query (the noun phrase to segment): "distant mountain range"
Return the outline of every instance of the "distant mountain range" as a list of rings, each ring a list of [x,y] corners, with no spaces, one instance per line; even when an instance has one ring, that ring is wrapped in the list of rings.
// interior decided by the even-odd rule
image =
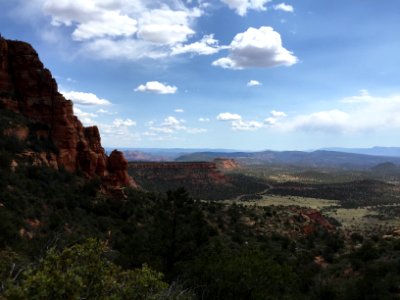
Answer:
[[[329,167],[349,169],[371,168],[377,165],[389,162],[397,165],[400,164],[400,157],[368,155],[363,154],[339,152],[335,151],[318,150],[313,152],[291,151],[284,151],[280,152],[276,151],[246,152],[235,152],[231,153],[213,152],[202,152],[183,155],[177,158],[176,161],[210,161],[216,158],[221,157],[235,159],[241,164],[251,165],[262,164],[274,164],[289,165],[309,167]]]
[[[216,158],[231,158],[236,160],[240,163],[249,165],[262,164],[273,164],[292,165],[310,167],[332,167],[352,169],[353,168],[370,168],[380,164],[389,163],[400,165],[400,147],[374,147],[372,148],[329,148],[313,151],[274,151],[270,150],[254,152],[246,151],[237,151],[230,149],[216,149],[166,148],[123,148],[121,149],[128,161],[182,161],[186,162],[191,161],[212,161]],[[111,152],[113,148],[106,148],[106,152]]]
[[[238,150],[226,149],[220,149],[198,148],[117,148],[124,153],[127,160],[130,161],[173,161],[177,158],[181,156],[186,154],[190,154],[200,152],[211,152],[226,153],[235,152]],[[105,149],[107,153],[111,153],[114,149],[114,148],[109,147]]]
[[[320,150],[323,150],[340,152],[351,153],[364,154],[368,155],[381,156],[385,156],[400,157],[400,147],[374,147],[370,148],[325,148]]]

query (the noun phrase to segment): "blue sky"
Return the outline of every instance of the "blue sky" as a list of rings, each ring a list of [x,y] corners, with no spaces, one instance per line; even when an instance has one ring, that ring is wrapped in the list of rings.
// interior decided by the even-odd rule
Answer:
[[[0,33],[7,38],[27,41],[35,47],[44,63],[56,78],[61,92],[74,102],[75,112],[85,125],[99,125],[102,136],[103,145],[109,147],[209,148],[297,150],[335,147],[400,146],[400,2],[396,0],[305,0],[299,1],[259,0],[34,0],[0,0]]]

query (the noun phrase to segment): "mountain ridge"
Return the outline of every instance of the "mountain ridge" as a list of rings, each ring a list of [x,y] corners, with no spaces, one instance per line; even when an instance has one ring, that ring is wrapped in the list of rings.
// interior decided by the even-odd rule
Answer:
[[[280,164],[319,167],[359,168],[369,168],[382,163],[391,162],[395,164],[400,164],[400,157],[380,156],[375,156],[363,154],[350,153],[321,150],[317,150],[312,152],[294,151],[276,151],[266,150],[268,151],[254,152],[237,152],[229,153],[205,152],[195,153],[178,157],[175,161],[208,161],[219,157],[236,159],[240,163],[249,165],[256,164]]]
[[[59,93],[57,83],[50,72],[41,61],[38,54],[30,44],[24,42],[8,40],[0,37],[0,112],[10,111],[26,119],[22,124],[4,124],[3,134],[11,135],[22,141],[33,140],[32,144],[45,143],[52,146],[38,150],[34,149],[27,149],[19,155],[38,165],[43,165],[58,169],[63,168],[72,173],[82,171],[86,177],[92,178],[96,176],[100,177],[106,188],[118,189],[124,186],[138,187],[134,180],[127,174],[127,162],[121,151],[114,151],[107,156],[101,144],[101,138],[97,126],[85,127],[74,114],[72,101],[66,99]]]

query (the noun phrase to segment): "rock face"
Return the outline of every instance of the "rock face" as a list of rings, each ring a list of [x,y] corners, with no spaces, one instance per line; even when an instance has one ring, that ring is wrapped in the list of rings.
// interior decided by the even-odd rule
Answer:
[[[110,155],[108,159],[108,169],[111,174],[114,174],[114,180],[115,180],[117,184],[122,184],[128,186],[133,186],[137,187],[137,185],[133,180],[128,174],[128,163],[124,156],[122,152],[117,150],[114,150]]]
[[[214,163],[215,163],[218,169],[225,171],[232,171],[237,169],[240,168],[239,164],[233,159],[217,158],[215,160],[214,158]]]
[[[30,154],[34,156],[38,156],[45,160],[49,156],[53,161],[46,164],[58,168],[62,167],[71,172],[81,170],[89,177],[100,176],[106,184],[111,184],[115,189],[124,186],[137,187],[133,179],[127,175],[127,163],[122,154],[116,151],[108,158],[101,144],[101,140],[98,128],[96,126],[85,128],[74,114],[72,102],[64,98],[58,91],[57,83],[48,69],[44,67],[35,50],[27,43],[7,40],[0,38],[0,108],[12,110],[23,115],[29,120],[38,124],[43,124],[42,129],[35,132],[38,138],[50,139],[57,149],[56,153],[38,154]]]

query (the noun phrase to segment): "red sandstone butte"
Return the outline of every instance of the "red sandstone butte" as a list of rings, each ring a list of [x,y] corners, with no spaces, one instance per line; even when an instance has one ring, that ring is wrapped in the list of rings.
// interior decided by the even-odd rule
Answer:
[[[74,114],[72,101],[65,99],[58,91],[57,84],[49,70],[45,68],[39,58],[37,53],[30,44],[24,42],[7,40],[0,37],[0,107],[20,113],[33,122],[45,124],[49,129],[35,133],[50,139],[58,150],[56,156],[39,154],[42,157],[51,157],[55,161],[43,163],[58,168],[62,167],[71,172],[82,170],[88,177],[99,176],[107,186],[112,183],[112,187],[119,188],[125,186],[138,187],[134,180],[127,174],[127,163],[121,152],[115,151],[108,158],[101,144],[101,140],[98,128],[96,126],[84,128],[82,124]]]

